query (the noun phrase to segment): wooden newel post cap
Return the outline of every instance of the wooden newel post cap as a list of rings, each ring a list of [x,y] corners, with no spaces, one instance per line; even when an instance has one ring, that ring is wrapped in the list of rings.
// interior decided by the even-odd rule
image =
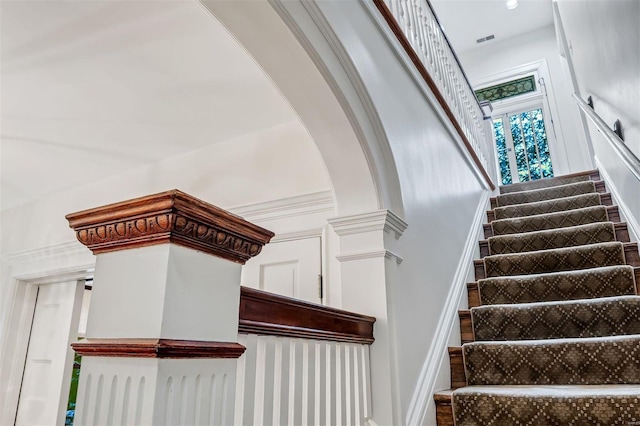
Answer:
[[[78,240],[92,250],[94,254],[164,243],[173,243],[198,250],[242,264],[259,253],[264,245],[274,236],[272,232],[251,223],[236,215],[177,190],[165,192],[69,214],[66,217]]]

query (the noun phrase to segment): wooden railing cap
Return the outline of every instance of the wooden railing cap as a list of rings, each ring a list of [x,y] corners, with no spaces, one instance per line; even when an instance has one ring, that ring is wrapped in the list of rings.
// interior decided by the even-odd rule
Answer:
[[[66,217],[78,240],[96,254],[105,252],[165,243],[173,243],[198,250],[242,264],[259,253],[264,245],[273,237],[274,233],[249,222],[238,216],[176,189],[168,191],[69,214]]]

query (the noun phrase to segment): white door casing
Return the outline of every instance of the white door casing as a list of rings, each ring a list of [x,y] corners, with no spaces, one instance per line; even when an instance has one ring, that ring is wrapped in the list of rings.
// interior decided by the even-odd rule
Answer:
[[[243,268],[241,280],[242,285],[315,303],[322,303],[319,287],[319,281],[322,268],[321,245],[321,236],[302,239],[278,242],[266,245],[258,256],[248,261]]]
[[[64,424],[73,360],[73,351],[69,345],[77,339],[77,331],[84,286],[84,281],[74,280],[60,283],[38,285],[26,359],[24,368],[15,424],[20,426]]]

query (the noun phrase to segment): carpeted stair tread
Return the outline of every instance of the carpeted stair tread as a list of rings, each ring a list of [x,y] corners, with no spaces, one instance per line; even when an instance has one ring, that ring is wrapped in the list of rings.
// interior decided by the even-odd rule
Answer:
[[[475,341],[498,341],[597,337],[640,334],[640,296],[618,296],[607,298],[580,300],[500,305],[490,305],[472,308],[471,315]]]
[[[545,302],[568,300],[589,299],[622,295],[636,295],[636,287],[633,267],[625,265],[601,267],[585,270],[577,270],[531,275],[497,277],[478,280],[478,289],[481,305]]]
[[[515,183],[515,184],[500,186],[500,193],[503,194],[546,188],[585,181],[592,180],[590,174],[580,174],[582,175],[562,176],[549,178],[545,178],[532,181]]]
[[[623,243],[619,242],[604,243],[523,253],[503,254],[487,256],[483,259],[487,278],[502,276],[524,275],[594,268],[605,266],[624,265],[625,261]]]
[[[565,228],[537,231],[532,232],[491,237],[488,239],[489,253],[492,255],[498,254],[519,253],[567,247],[571,247],[616,241],[616,236],[613,222],[601,222],[599,223],[581,225]]]
[[[496,220],[490,223],[493,232],[493,236],[497,236],[515,234],[568,227],[609,221],[606,206],[593,206],[572,210],[538,215]]]
[[[589,181],[574,183],[546,188],[527,191],[516,192],[505,194],[501,194],[496,197],[497,206],[502,207],[506,206],[544,201],[548,200],[573,196],[596,192],[596,187],[594,181]]]
[[[508,341],[504,342],[476,342],[464,344],[462,348],[467,385],[545,385],[562,384],[571,385],[628,384],[640,384],[640,335],[569,339]]]
[[[455,390],[451,396],[456,426],[546,426],[625,425],[640,424],[640,386],[628,385],[596,385],[590,386],[557,385],[553,386],[471,386]]]
[[[602,204],[600,195],[596,193],[589,193],[575,196],[524,204],[513,205],[502,207],[498,207],[494,209],[495,220],[519,217],[523,217],[578,209],[588,207],[598,206]]]

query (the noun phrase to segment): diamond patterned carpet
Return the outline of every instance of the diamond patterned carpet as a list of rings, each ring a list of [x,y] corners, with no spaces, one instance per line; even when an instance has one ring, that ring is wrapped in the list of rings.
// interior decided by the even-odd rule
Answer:
[[[640,425],[640,297],[637,293],[636,270],[626,262],[624,244],[616,239],[616,226],[609,219],[593,181],[585,174],[501,187],[491,225],[493,236],[488,239],[489,255],[483,258],[486,279],[479,280],[477,284],[480,305],[470,309],[473,342],[462,345],[462,365],[467,386],[454,390],[452,396],[453,424],[458,426],[565,425]]]

